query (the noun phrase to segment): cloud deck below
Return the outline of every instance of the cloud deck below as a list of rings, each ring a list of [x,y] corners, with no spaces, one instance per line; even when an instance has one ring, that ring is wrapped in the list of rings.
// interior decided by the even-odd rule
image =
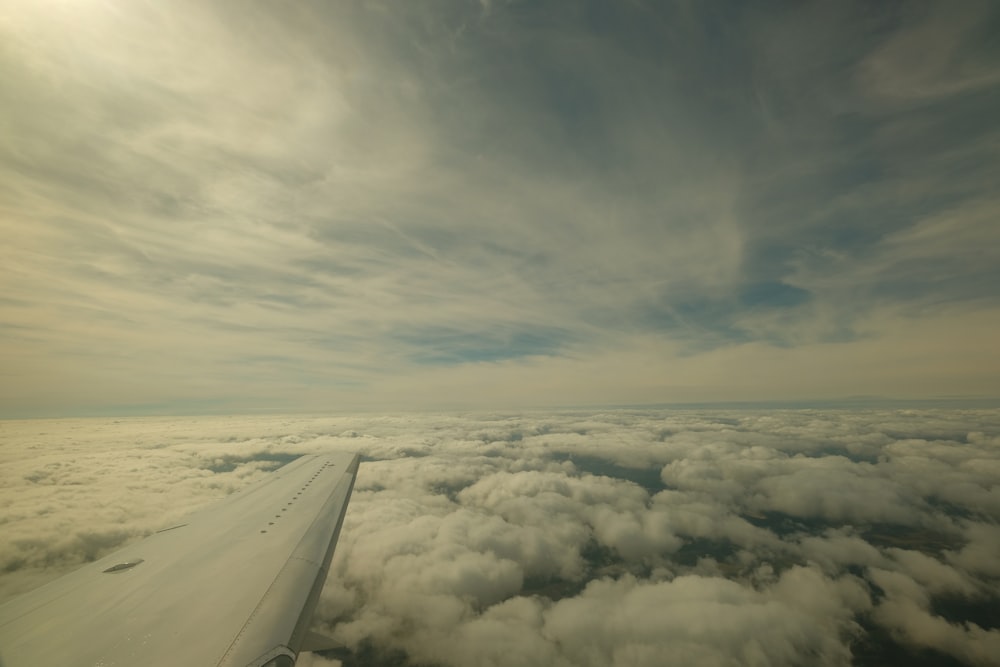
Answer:
[[[327,417],[284,416],[6,421],[0,434],[4,539],[0,546],[0,599],[15,595],[110,551],[258,479],[298,454],[344,449],[360,451],[365,458],[316,621],[348,648],[301,662],[390,665],[759,665],[994,664],[1000,652],[1000,525],[1000,413],[991,410],[803,411],[635,411]]]

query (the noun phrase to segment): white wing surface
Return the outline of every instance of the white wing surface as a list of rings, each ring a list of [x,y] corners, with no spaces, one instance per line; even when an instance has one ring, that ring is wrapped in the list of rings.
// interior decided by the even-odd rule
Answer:
[[[326,576],[353,486],[360,458],[353,453],[300,457],[262,481],[185,520],[183,524],[158,533],[0,606],[0,667],[65,667],[254,666],[283,667],[292,665],[308,633],[311,616]]]

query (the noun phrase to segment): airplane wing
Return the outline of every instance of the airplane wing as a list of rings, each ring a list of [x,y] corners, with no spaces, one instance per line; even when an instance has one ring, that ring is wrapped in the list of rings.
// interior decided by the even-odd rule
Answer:
[[[290,667],[308,636],[311,617],[326,577],[360,461],[355,453],[300,457],[256,484],[183,521],[0,606],[0,667],[150,667],[183,665],[249,667]]]

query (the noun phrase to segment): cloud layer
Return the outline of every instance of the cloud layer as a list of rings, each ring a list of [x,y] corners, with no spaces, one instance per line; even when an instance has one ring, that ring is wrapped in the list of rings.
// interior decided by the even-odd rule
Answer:
[[[376,417],[288,417],[27,421],[5,422],[0,451],[4,473],[4,540],[0,548],[0,597],[14,596],[260,478],[295,454],[348,448],[365,456],[328,582],[317,609],[316,626],[344,643],[345,649],[303,659],[306,664],[534,665],[874,665],[904,659],[911,664],[930,664],[948,657],[970,665],[996,664],[1000,640],[995,613],[1000,600],[998,467],[1000,463],[1000,419],[995,411],[623,411]]]
[[[683,2],[300,2],[294,7],[191,2],[11,0],[0,23],[0,227],[6,240],[0,252],[1,405],[9,416],[312,409],[435,405],[476,407],[818,398],[879,394],[912,398],[1000,395],[992,332],[1000,323],[997,295],[997,57],[988,32],[997,11],[987,2],[874,8],[861,2],[710,8]]]

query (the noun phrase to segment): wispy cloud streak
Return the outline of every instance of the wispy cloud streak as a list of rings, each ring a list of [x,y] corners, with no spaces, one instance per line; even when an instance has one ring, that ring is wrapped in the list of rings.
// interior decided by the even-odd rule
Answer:
[[[170,410],[179,401],[220,401],[243,409],[390,402],[410,406],[468,401],[470,390],[541,374],[546,390],[522,388],[522,404],[549,402],[554,394],[587,401],[677,401],[689,397],[688,367],[716,375],[719,355],[741,359],[695,398],[731,399],[742,366],[771,362],[778,377],[794,372],[800,350],[851,375],[834,388],[819,374],[801,390],[762,381],[745,398],[845,395],[997,395],[995,356],[977,340],[982,373],[950,378],[936,369],[963,366],[971,342],[961,332],[998,316],[995,237],[997,156],[995,55],[984,29],[996,14],[988,3],[875,9],[863,3],[808,4],[792,9],[584,3],[297,4],[294,8],[206,6],[202,3],[64,3],[12,2],[2,22],[0,167],[2,266],[3,403],[11,415],[100,410],[133,403]],[[915,372],[902,359],[878,382],[865,372],[873,348],[888,356],[910,344],[934,352],[917,390],[895,378]],[[577,390],[595,366],[612,369],[608,392]]]

